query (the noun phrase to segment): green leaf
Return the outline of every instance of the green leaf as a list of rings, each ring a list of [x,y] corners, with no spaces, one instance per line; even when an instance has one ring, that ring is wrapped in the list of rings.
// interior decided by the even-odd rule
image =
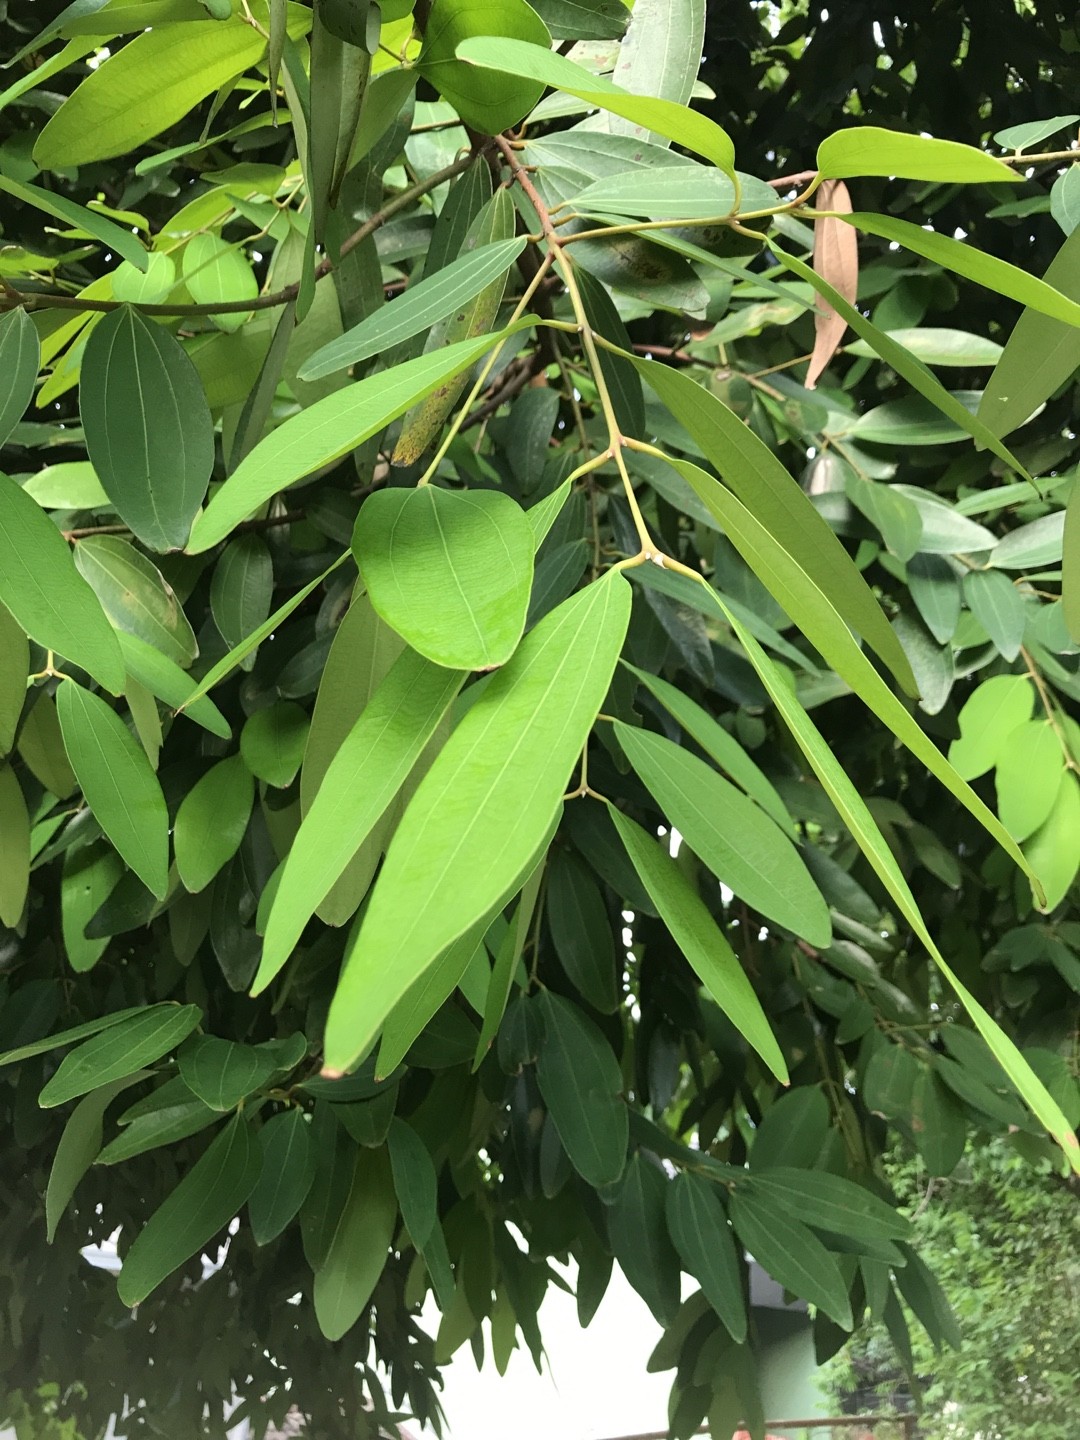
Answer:
[[[630,1158],[622,1183],[607,1211],[607,1229],[614,1255],[630,1283],[642,1297],[659,1323],[666,1328],[672,1324],[679,1307],[679,1264],[666,1228],[665,1205],[668,1183],[659,1164],[645,1158],[639,1150]]]
[[[908,565],[908,587],[913,601],[927,627],[940,645],[948,644],[955,636],[962,609],[962,592],[956,565],[936,555],[914,554]],[[921,537],[921,512],[916,510],[920,523]]]
[[[734,737],[698,704],[665,680],[627,664],[626,668],[654,695],[683,728],[736,784],[761,806],[790,838],[796,839],[795,824],[786,806],[773,785]]]
[[[998,542],[993,533],[961,514],[953,507],[915,486],[892,485],[888,487],[892,494],[910,502],[918,513],[920,521],[920,535],[918,545],[920,555],[933,554],[971,554],[993,549]]]
[[[3,604],[0,604],[0,756],[6,756],[12,749],[24,706],[30,665],[28,640],[23,630]]]
[[[258,282],[244,254],[237,247],[226,242],[217,235],[205,233],[193,236],[183,250],[183,272],[185,284],[193,299],[197,304],[216,305],[256,299],[259,292]],[[239,329],[251,316],[242,312],[213,315],[214,323],[222,330]]]
[[[450,264],[412,286],[391,306],[384,307],[308,357],[301,366],[298,375],[301,380],[312,381],[346,368],[387,350],[438,323],[472,300],[500,276],[504,276],[527,243],[522,236],[485,245],[463,254]]]
[[[1018,527],[1001,540],[988,558],[987,563],[997,568],[1023,570],[1038,570],[1054,564],[1063,558],[1065,511],[1057,511]]]
[[[1050,118],[1043,121],[1034,121],[1012,126],[994,133],[993,140],[1003,148],[1020,151],[1030,148],[1080,120],[1080,115],[1064,115]]]
[[[1080,483],[1074,481],[1070,490],[1066,508],[1063,536],[1062,575],[1062,600],[1064,617],[1069,635],[1076,643],[1080,643]]]
[[[138,238],[126,229],[95,210],[88,209],[55,192],[16,179],[9,175],[0,174],[0,191],[6,192],[16,199],[94,237],[107,249],[119,255],[139,272],[146,272],[151,257]]]
[[[271,417],[278,386],[282,376],[296,324],[296,301],[291,299],[283,309],[275,326],[273,337],[255,381],[244,403],[228,454],[228,470],[232,473],[261,438]]]
[[[56,527],[31,498],[16,483],[0,473],[0,600],[30,638],[76,663],[113,694],[120,695],[124,686],[124,671],[118,640],[89,584],[79,575],[67,546]]]
[[[258,1138],[262,1152],[262,1170],[248,1201],[248,1217],[256,1244],[262,1246],[275,1239],[296,1216],[310,1191],[315,1175],[315,1163],[308,1119],[302,1108],[295,1107],[271,1117],[260,1129]]]
[[[475,962],[487,963],[482,939],[489,927],[491,916],[487,915],[450,945],[407,991],[391,1010],[384,1025],[376,1068],[379,1078],[392,1074],[428,1023],[446,1001]]]
[[[165,581],[159,570],[127,541],[115,536],[91,536],[76,543],[74,551],[75,564],[94,591],[107,615],[117,629],[132,634],[181,667],[189,666],[199,652],[195,636],[171,586]]]
[[[346,961],[327,1021],[326,1060],[330,1069],[344,1069],[368,1048],[394,1003],[447,946],[483,915],[528,862],[548,827],[606,693],[629,621],[630,589],[621,575],[613,572],[554,609],[525,637],[509,664],[494,674],[439,754],[405,812],[392,841],[356,941]],[[389,945],[397,958],[392,969],[383,962]]]
[[[167,705],[178,711],[183,706],[183,712],[191,720],[222,739],[232,738],[230,726],[216,705],[206,697],[190,700],[191,677],[172,661],[151,646],[134,636],[121,633],[118,638],[127,674]]]
[[[172,290],[176,281],[176,267],[172,257],[160,252],[154,252],[147,257],[143,267],[137,267],[124,260],[111,275],[112,296],[117,300],[139,305],[155,304],[165,300]]]
[[[299,939],[305,925],[391,803],[460,688],[464,676],[436,666],[407,650],[398,658],[335,753],[312,800],[285,863],[266,930],[261,964],[252,989],[260,992],[278,972]]]
[[[123,1305],[134,1306],[146,1298],[166,1277],[205,1246],[237,1214],[253,1190],[261,1169],[261,1150],[245,1118],[238,1114],[218,1135],[142,1229],[126,1255],[118,1281],[118,1293]]]
[[[800,1086],[780,1095],[767,1110],[755,1131],[750,1151],[750,1168],[752,1173],[782,1165],[793,1165],[805,1169],[812,1168],[826,1148],[830,1126],[830,1108],[822,1090],[816,1086]]]
[[[42,169],[64,169],[126,154],[177,123],[204,98],[257,62],[265,52],[265,38],[238,14],[229,22],[206,21],[162,26],[139,34],[86,76],[45,125],[34,147],[34,159]]]
[[[870,1240],[907,1239],[911,1231],[910,1223],[904,1215],[860,1185],[822,1170],[775,1166],[756,1172],[749,1184],[754,1193],[807,1225],[839,1235]]]
[[[963,582],[964,597],[969,608],[989,635],[1000,654],[1008,661],[1014,661],[1019,654],[1028,620],[1028,611],[1020,592],[1006,576],[997,570],[977,570],[966,572]]]
[[[555,40],[589,40],[619,38],[625,31],[630,17],[622,0],[538,0],[534,6]]]
[[[662,736],[615,721],[615,733],[629,761],[667,817],[703,863],[747,905],[820,948],[829,945],[832,936],[828,908],[790,840],[762,810],[703,761]]]
[[[911,560],[920,547],[923,525],[921,512],[911,499],[896,488],[867,479],[853,471],[846,471],[844,477],[844,491],[850,501],[880,533],[888,549],[904,562]]]
[[[458,46],[458,57],[465,63],[540,82],[667,138],[706,158],[729,176],[734,170],[734,145],[725,131],[704,116],[670,100],[633,95],[561,55],[518,40],[477,37]]]
[[[396,1116],[391,1123],[388,1135],[388,1148],[395,1190],[403,1221],[417,1250],[423,1249],[438,1224],[437,1177],[430,1153],[415,1130]]]
[[[995,435],[1005,435],[1025,423],[1080,367],[1080,332],[1075,323],[1054,319],[1036,309],[1027,308],[1014,326],[1002,354],[990,376],[979,405],[978,416]],[[1075,233],[1067,238],[1043,276],[1043,282],[1074,302],[1080,301],[1080,237]]]
[[[1078,855],[1077,837],[1080,833],[1080,782],[1073,771],[1068,771],[1062,779],[1053,808],[1045,822],[1027,843],[1027,856],[1045,891],[1045,901],[1037,904],[1037,909],[1048,914],[1061,903],[1075,880],[1080,859]],[[1073,1168],[1080,1172],[1080,1155],[1074,1138],[1071,1143],[1062,1141]],[[1039,1110],[1018,1083],[1010,1068],[1008,1073],[1036,1113],[1053,1133],[1058,1133],[1045,1117],[1046,1110]],[[996,1054],[1004,1066],[1005,1062],[991,1042]]]
[[[27,479],[23,488],[43,509],[87,509],[110,508],[110,502],[100,484],[92,465],[88,462],[69,462],[45,467]]]
[[[552,855],[547,872],[547,917],[555,949],[564,970],[575,987],[592,1007],[602,1013],[611,1014],[618,1008],[620,996],[616,973],[615,945],[611,917],[592,872],[571,853],[558,850]]]
[[[397,1218],[397,1204],[390,1164],[385,1149],[372,1152],[361,1150],[357,1152],[350,1190],[334,1230],[325,1262],[316,1270],[314,1284],[314,1305],[319,1328],[328,1340],[342,1339],[363,1313],[387,1260]]]
[[[944,388],[923,363],[892,336],[879,329],[812,268],[770,241],[770,248],[783,265],[811,285],[833,310],[845,320],[847,325],[871,345],[876,353],[884,360],[939,412],[972,437],[982,446],[990,449],[1019,473],[1027,475],[1025,468],[990,430],[958,399]],[[869,418],[863,415],[852,429],[854,433],[870,438],[865,421]]]
[[[52,794],[64,799],[75,790],[77,782],[66,755],[55,703],[52,695],[44,691],[37,692],[35,700],[31,689],[32,704],[20,730],[17,749],[20,757],[34,776]]]
[[[953,1172],[963,1156],[967,1135],[967,1125],[964,1113],[933,1068],[928,1064],[921,1068],[912,1096],[910,1123],[919,1153],[932,1176],[947,1176]]]
[[[996,342],[982,336],[954,329],[918,326],[913,328],[890,328],[885,332],[889,338],[925,365],[947,367],[970,368],[996,365],[1003,352],[1003,347]],[[864,339],[845,344],[845,354],[871,358],[879,353],[871,343]]]
[[[619,1064],[606,1038],[580,1010],[567,999],[542,989],[537,998],[544,1029],[537,1060],[537,1079],[541,1094],[572,1164],[586,1182],[596,1187],[616,1182],[624,1171],[629,1132],[627,1110],[621,1095],[623,1083]]]
[[[852,1330],[853,1321],[847,1288],[837,1261],[805,1225],[787,1215],[774,1204],[761,1201],[748,1186],[740,1186],[731,1195],[729,1205],[732,1222],[740,1240],[771,1277],[787,1289],[821,1309],[843,1329]]]
[[[738,959],[691,882],[662,846],[626,815],[613,808],[609,812],[636,871],[677,945],[714,1001],[782,1083],[788,1083],[787,1065],[759,1000]]]
[[[27,312],[21,307],[0,315],[0,374],[3,378],[0,394],[0,446],[4,445],[17,424],[21,421],[33,398],[40,362],[40,347],[37,330]]]
[[[19,1062],[98,1034],[135,1016],[143,1017],[152,1010],[159,1013],[167,1010],[173,1012],[175,1007],[160,1005],[151,1007],[141,1006],[132,1007],[90,1020],[0,1054],[0,1067]]]
[[[523,635],[533,575],[533,532],[523,510],[507,495],[488,490],[448,491],[428,485],[414,490],[388,489],[377,492],[362,505],[353,538],[354,555],[376,612],[421,655],[452,670],[487,670],[506,663]]]
[[[566,203],[569,208],[587,215],[644,217],[648,219],[699,221],[706,217],[724,218],[731,214],[736,202],[735,184],[726,174],[700,166],[682,165],[651,171],[636,170],[604,176],[577,193]]]
[[[240,735],[240,752],[244,762],[253,776],[276,788],[286,789],[300,770],[308,734],[309,718],[305,710],[293,701],[278,701],[250,716],[245,723]]]
[[[831,599],[845,619],[871,646],[909,694],[916,692],[908,661],[870,588],[831,529],[781,463],[738,416],[703,387],[673,369],[635,359],[636,368],[674,417],[686,428],[730,488],[777,541]],[[708,497],[722,488],[710,479],[708,496],[694,481],[690,485],[715,515],[717,510]],[[688,479],[682,464],[673,466]],[[705,472],[696,471],[703,485]]]
[[[730,613],[726,613],[760,679],[857,843],[916,934],[960,998],[978,1030],[1024,1100],[1059,1143],[1073,1168],[1080,1174],[1080,1146],[1058,1106],[1042,1086],[1012,1041],[958,978],[930,936],[917,903],[871,813],[815,726],[763,650]],[[1021,677],[994,677],[998,680]]]
[[[701,1177],[685,1171],[678,1173],[667,1187],[666,1212],[668,1230],[684,1267],[700,1284],[703,1292],[734,1341],[740,1345],[747,1337],[747,1319],[742,1269],[724,1208],[713,1186]]]
[[[405,412],[411,405],[469,366],[517,330],[534,322],[527,316],[510,329],[458,343],[434,353],[421,356],[339,390],[303,410],[256,445],[216,493],[193,526],[188,553],[204,552],[226,538],[234,527],[275,494],[315,470],[345,456]]]
[[[144,1101],[132,1107],[120,1117],[121,1131],[100,1151],[96,1163],[103,1165],[118,1164],[155,1149],[184,1140],[221,1121],[222,1115],[194,1097],[178,1076],[160,1086]]]
[[[111,1017],[113,1023],[68,1054],[40,1093],[39,1104],[44,1108],[52,1108],[146,1067],[173,1051],[200,1024],[201,1012],[197,1006],[158,1005],[140,1009],[138,1013],[121,1012],[125,1018]],[[66,1032],[65,1043],[74,1038],[73,1032]],[[59,1043],[58,1037],[53,1037],[51,1044]]]
[[[83,356],[80,410],[89,455],[104,488],[119,515],[145,545],[160,552],[184,546],[193,521],[207,490],[214,459],[213,425],[203,389],[192,361],[171,334],[126,305],[101,319],[92,332]]]
[[[705,35],[706,0],[642,0],[634,8],[628,33],[619,47],[613,74],[614,83],[632,94],[658,98],[684,105],[689,104],[701,64]],[[608,120],[607,128],[613,133],[656,142],[643,126],[617,116]]]
[[[496,80],[478,75],[456,56],[459,45],[473,36],[497,34],[505,38],[502,43],[523,43],[546,50],[551,44],[550,32],[536,11],[522,0],[499,0],[498,7],[478,7],[469,0],[436,0],[423,30],[424,42],[417,64],[420,73],[451,104],[466,125],[484,134],[495,135],[517,124],[532,110],[542,94],[542,83],[524,86],[507,78]]]
[[[123,859],[159,899],[167,892],[168,846],[168,816],[160,785],[144,753],[116,713],[97,695],[68,680],[57,691],[57,707],[66,752],[90,810]]]
[[[1074,163],[1060,174],[1052,187],[1050,195],[1050,205],[1051,213],[1066,236],[1070,236],[1080,223],[1080,171]]]
[[[243,1099],[263,1087],[276,1070],[276,1059],[271,1051],[207,1035],[200,1035],[192,1038],[181,1050],[178,1057],[179,1071],[188,1089],[205,1104],[217,1112],[226,1112],[232,1109]]]
[[[12,930],[18,926],[22,916],[29,884],[30,852],[30,821],[23,793],[17,776],[9,764],[3,763],[0,767],[0,923]]]
[[[935,140],[927,135],[902,135],[875,125],[856,125],[828,136],[817,148],[817,169],[823,180],[847,180],[860,175],[894,176],[900,180],[930,180],[955,184],[974,184],[1012,183],[1024,179],[1012,167],[970,145],[958,145],[955,140]]]
[[[230,647],[237,647],[266,620],[270,610],[274,586],[273,564],[265,542],[256,534],[240,535],[227,544],[215,566],[210,592],[211,613],[220,633]],[[250,669],[254,662],[254,652],[250,652],[241,663],[244,669]]]
[[[545,845],[524,885],[515,912],[506,927],[494,956],[494,965],[488,979],[481,1032],[474,1051],[473,1071],[480,1067],[498,1033],[515,982],[519,976],[519,967],[545,871],[546,849]],[[548,833],[548,845],[554,830],[553,825]]]
[[[235,755],[216,763],[184,796],[175,818],[174,843],[176,866],[185,888],[193,894],[203,890],[238,850],[247,828],[254,796],[254,779],[242,757]]]
[[[65,1126],[57,1146],[50,1171],[45,1200],[48,1244],[54,1241],[58,1224],[72,1198],[79,1183],[97,1157],[102,1145],[104,1113],[114,1098],[126,1088],[148,1076],[150,1072],[142,1071],[121,1078],[92,1092],[75,1107]]]
[[[1080,305],[1044,281],[1009,263],[960,241],[897,218],[860,212],[839,217],[864,232],[876,235],[921,255],[944,268],[984,286],[995,293],[1074,326],[1080,325]]]
[[[1027,676],[998,675],[981,682],[967,700],[957,716],[961,736],[949,746],[949,761],[967,781],[976,778],[995,766],[1005,751],[1010,735],[1032,715],[1036,694]]]
[[[88,924],[116,888],[124,873],[124,864],[105,839],[90,845],[72,847],[64,856],[61,881],[61,926],[65,953],[72,970],[83,974],[95,965],[108,946],[108,937],[87,938],[86,931]]]

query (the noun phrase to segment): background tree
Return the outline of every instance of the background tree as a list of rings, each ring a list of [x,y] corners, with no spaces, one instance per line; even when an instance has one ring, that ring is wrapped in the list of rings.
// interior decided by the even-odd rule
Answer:
[[[998,89],[1012,19],[911,66],[936,12],[877,25],[726,6],[704,69],[720,125],[689,109],[706,31],[700,2],[484,7],[441,0],[415,25],[407,4],[80,3],[9,6],[0,347],[6,474],[0,482],[0,892],[4,1135],[0,1391],[90,1435],[127,1408],[127,1433],[220,1434],[231,1398],[259,1424],[298,1404],[318,1434],[352,1436],[396,1408],[436,1418],[438,1369],[466,1341],[502,1369],[516,1343],[541,1355],[537,1313],[557,1259],[575,1262],[581,1318],[592,1316],[616,1259],[665,1327],[675,1433],[761,1425],[743,1252],[812,1305],[823,1357],[866,1319],[882,1318],[902,1356],[910,1343],[901,1298],[936,1341],[952,1324],[932,1273],[911,1246],[880,1158],[899,1131],[942,1177],[991,1132],[1043,1165],[1075,1164],[1078,808],[1076,535],[1064,525],[1076,444],[1072,126],[1046,98],[1064,71],[1026,61],[1058,28],[1044,6],[1024,7],[1026,48]],[[79,1253],[118,1233],[120,1287]],[[836,341],[837,314],[854,330],[813,391],[800,383]],[[444,1314],[434,1342],[415,1323],[429,1286]],[[925,109],[963,94],[963,124]],[[702,1287],[680,1307],[680,1270]]]

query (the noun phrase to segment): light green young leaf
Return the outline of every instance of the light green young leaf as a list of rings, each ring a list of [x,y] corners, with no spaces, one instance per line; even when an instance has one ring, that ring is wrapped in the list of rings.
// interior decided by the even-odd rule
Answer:
[[[930,935],[914,897],[870,811],[797,698],[764,651],[731,614],[726,612],[750,661],[800,747],[862,851],[902,913],[952,986],[994,1055],[1028,1106],[1058,1141],[1074,1170],[1080,1173],[1080,1145],[1062,1113],[1010,1039],[949,966]],[[994,677],[998,679],[1018,679],[1022,677]]]
[[[688,106],[699,73],[705,36],[706,0],[636,0],[627,34],[619,47],[612,79],[614,84],[632,94],[658,98]],[[644,125],[613,114],[606,124],[611,133],[656,141]]]
[[[39,1104],[44,1108],[52,1108],[148,1066],[174,1050],[200,1024],[201,1012],[197,1006],[158,1005],[140,1009],[137,1013],[121,1012],[124,1018],[109,1017],[112,1023],[68,1054],[39,1094]],[[65,1040],[53,1036],[50,1044],[67,1043],[74,1038],[74,1032],[64,1032]]]
[[[254,1240],[261,1246],[276,1238],[296,1215],[307,1197],[315,1177],[315,1164],[309,1123],[303,1108],[296,1107],[272,1116],[261,1128],[258,1136],[262,1154],[262,1170],[248,1201],[248,1214]]]
[[[137,637],[122,633],[118,635],[124,665],[128,675],[167,705],[176,710],[182,709],[188,718],[222,739],[231,739],[231,728],[216,705],[206,697],[189,701],[191,677],[172,661]]]
[[[734,173],[734,146],[729,135],[710,119],[670,100],[634,95],[556,53],[522,41],[483,37],[468,40],[457,47],[458,58],[471,65],[540,82],[672,140],[711,161],[728,176]]]
[[[724,1208],[714,1188],[702,1177],[683,1170],[667,1187],[666,1214],[669,1232],[684,1267],[700,1284],[704,1294],[736,1344],[741,1344],[747,1336],[747,1319],[740,1262]]]
[[[149,1076],[149,1071],[137,1071],[101,1087],[85,1097],[74,1109],[65,1126],[57,1146],[50,1171],[45,1200],[48,1244],[53,1242],[58,1224],[72,1198],[79,1183],[97,1157],[102,1145],[104,1113],[114,1098],[126,1088]]]
[[[0,923],[13,930],[21,920],[28,890],[30,859],[30,822],[25,800],[17,775],[8,763],[0,763]]]
[[[258,994],[277,974],[300,938],[303,928],[400,789],[465,678],[460,672],[448,671],[407,650],[396,661],[331,760],[291,847],[275,896],[265,936],[261,963],[252,991]]]
[[[25,702],[30,665],[28,640],[23,630],[4,605],[0,603],[0,757],[8,755],[12,749]]]
[[[33,397],[40,363],[40,345],[36,328],[27,311],[20,307],[0,315],[0,416],[0,447],[4,444],[25,413]]]
[[[892,336],[879,329],[812,268],[770,240],[770,248],[783,265],[811,285],[862,339],[921,395],[981,445],[990,449],[1021,475],[1027,476],[1026,469],[997,437],[953,395],[945,389],[926,366]]]
[[[277,701],[269,706],[257,711],[246,720],[240,736],[240,752],[244,762],[253,776],[276,788],[285,789],[291,784],[301,766],[309,728],[309,716],[297,702]]]
[[[299,369],[298,376],[303,381],[316,380],[386,351],[446,318],[507,272],[527,243],[524,236],[492,243],[463,254],[450,264],[412,286],[393,305],[382,308],[307,358]]]
[[[145,754],[116,713],[99,696],[68,680],[57,691],[57,708],[66,752],[90,810],[120,855],[159,899],[164,898],[168,887],[168,813],[160,786]]]
[[[537,1059],[537,1079],[541,1094],[573,1166],[587,1183],[596,1187],[617,1182],[625,1167],[629,1130],[628,1112],[621,1094],[623,1082],[620,1067],[607,1039],[576,1005],[544,988],[537,997],[544,1032]]]
[[[397,1203],[390,1163],[385,1148],[373,1152],[359,1148],[348,1196],[335,1226],[325,1261],[315,1272],[314,1305],[319,1328],[328,1340],[340,1340],[354,1325],[367,1306],[387,1259],[397,1218]]]
[[[965,780],[973,780],[998,764],[1012,732],[1031,717],[1035,702],[1035,693],[1028,676],[998,675],[981,682],[972,693],[959,712],[960,737],[951,743],[948,760]]]
[[[1011,731],[998,755],[995,777],[998,811],[1003,824],[1019,843],[1024,841],[1047,821],[1055,807],[1066,773],[1060,738],[1048,720],[1043,718],[1025,722]]]
[[[158,569],[127,541],[117,536],[90,536],[75,543],[74,556],[77,567],[94,590],[104,610],[117,629],[134,635],[180,667],[188,667],[197,656],[198,647],[193,631],[175,594]]]
[[[696,890],[670,855],[635,822],[612,807],[610,814],[636,871],[676,943],[714,1001],[782,1083],[788,1083],[787,1065],[759,1000],[738,959]]]
[[[969,368],[996,365],[1003,352],[1003,347],[994,341],[979,335],[953,329],[920,326],[887,329],[887,335],[925,365],[947,367]],[[879,352],[866,340],[862,339],[845,344],[845,354],[872,358]]]
[[[1079,115],[1062,115],[1039,121],[1028,122],[1012,126],[994,133],[993,140],[1003,148],[1018,151],[1022,151],[1050,137],[1069,126],[1073,125],[1080,119]]]
[[[110,503],[90,462],[74,461],[45,467],[27,479],[23,488],[43,509],[87,509],[110,508]]]
[[[121,1302],[132,1307],[144,1300],[169,1274],[202,1249],[238,1213],[258,1181],[263,1155],[249,1123],[239,1113],[229,1122],[149,1220],[126,1255],[117,1286]]]
[[[831,598],[846,621],[869,643],[909,694],[916,690],[908,661],[876,598],[839,540],[799,486],[765,444],[731,410],[705,388],[671,368],[635,358],[637,369],[675,418],[687,429],[728,485],[771,534]]]
[[[552,37],[537,12],[522,0],[500,0],[498,7],[481,7],[468,0],[436,0],[424,28],[424,43],[417,64],[420,73],[452,105],[464,123],[483,134],[497,134],[517,124],[532,110],[542,94],[542,84],[524,86],[507,78],[478,77],[457,55],[458,47],[471,36],[495,33],[508,38],[502,42],[521,44],[547,51]]]
[[[775,1204],[762,1203],[747,1185],[734,1190],[729,1203],[732,1221],[740,1240],[771,1277],[787,1289],[821,1309],[843,1329],[852,1330],[853,1321],[847,1289],[838,1262],[804,1224],[778,1210]]]
[[[240,755],[234,755],[217,763],[186,793],[177,812],[174,825],[174,844],[176,865],[181,881],[189,892],[196,893],[204,889],[238,849],[246,831],[254,797],[254,778]]]
[[[31,640],[75,662],[115,696],[123,693],[124,667],[117,638],[89,584],[79,575],[67,546],[56,527],[18,484],[0,473],[0,600]]]
[[[1027,844],[1028,859],[1044,888],[1046,900],[1036,906],[1041,912],[1049,914],[1062,902],[1076,878],[1080,858],[1078,854],[1077,837],[1080,833],[1080,785],[1075,774],[1070,771],[1064,774],[1053,808],[1048,818]],[[1075,1139],[1064,1138],[1046,1116],[1054,1117],[1048,1106],[1040,1110],[1018,1082],[1010,1068],[1008,1072],[1030,1106],[1063,1146],[1075,1170],[1080,1174],[1080,1154]],[[1005,1064],[1000,1053],[990,1042],[996,1056]]]
[[[327,1067],[342,1071],[367,1050],[392,1006],[452,941],[479,919],[518,876],[547,830],[609,685],[629,621],[630,591],[624,577],[613,571],[548,614],[522,642],[510,662],[490,679],[433,764],[400,821],[328,1015],[325,1048]],[[389,945],[397,958],[392,968],[383,963]]]
[[[1075,642],[1080,643],[1080,483],[1074,479],[1067,502],[1063,536],[1062,577],[1062,598],[1064,618],[1069,634]]]
[[[856,126],[839,131],[823,140],[817,150],[817,170],[823,178],[849,178],[865,176],[891,176],[903,179],[953,183],[1016,183],[1024,178],[1015,169],[983,151],[955,142],[901,133],[875,126]]]
[[[89,455],[104,488],[121,518],[149,548],[162,551],[184,546],[193,520],[207,490],[214,459],[213,423],[201,383],[191,359],[169,332],[126,305],[106,316],[93,329],[84,352],[80,390],[80,410]]]
[[[256,299],[259,292],[258,282],[243,252],[217,235],[204,233],[191,237],[183,251],[183,273],[186,286],[194,301],[199,304],[216,305]],[[239,329],[250,317],[250,313],[226,313],[213,317],[215,325],[224,330]]]
[[[819,948],[831,942],[831,927],[827,905],[790,840],[762,810],[703,761],[659,734],[615,721],[615,733],[629,761],[669,820],[708,869],[750,907]]]
[[[196,521],[187,548],[190,553],[199,553],[215,546],[240,522],[279,491],[321,467],[342,457],[382,430],[423,396],[429,394],[452,375],[458,374],[513,333],[533,323],[531,317],[523,317],[514,327],[426,354],[339,390],[301,412],[256,445],[222,486]]]
[[[361,508],[352,540],[355,557],[375,611],[420,654],[440,665],[459,670],[487,670],[507,662],[523,633],[533,576],[533,532],[524,512],[509,496],[492,490],[447,491],[429,484],[419,489],[385,489],[371,496]]]

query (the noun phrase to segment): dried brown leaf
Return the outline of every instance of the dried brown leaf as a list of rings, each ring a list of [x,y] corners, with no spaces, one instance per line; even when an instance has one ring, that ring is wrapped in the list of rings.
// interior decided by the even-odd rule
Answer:
[[[814,271],[851,303],[855,304],[858,282],[858,244],[856,231],[841,220],[826,215],[816,220],[813,265]],[[815,343],[805,382],[806,388],[813,389],[844,337],[847,322],[819,295],[815,317]],[[825,180],[817,192],[816,205],[817,210],[851,213],[852,203],[846,186],[842,180]]]

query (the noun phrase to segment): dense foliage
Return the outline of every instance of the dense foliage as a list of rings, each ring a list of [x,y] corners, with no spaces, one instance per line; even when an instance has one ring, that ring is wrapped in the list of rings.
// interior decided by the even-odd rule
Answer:
[[[999,54],[961,14],[946,87],[907,29],[850,23],[796,7],[726,7],[706,45],[704,0],[507,0],[361,1],[79,0],[6,6],[0,362],[0,1061],[4,1156],[0,1236],[0,1408],[93,1435],[126,1409],[126,1433],[221,1434],[227,1402],[261,1425],[297,1405],[320,1436],[354,1436],[392,1409],[436,1419],[438,1370],[466,1342],[502,1370],[517,1343],[541,1357],[537,1312],[558,1260],[574,1261],[581,1319],[593,1315],[615,1259],[667,1330],[655,1363],[673,1369],[672,1430],[760,1428],[745,1253],[812,1307],[822,1357],[861,1324],[881,1320],[904,1361],[910,1315],[939,1343],[954,1323],[880,1161],[896,1133],[942,1178],[991,1133],[1043,1167],[1076,1167],[1080,821],[1080,489],[1073,481],[1080,288],[1074,126],[1022,46],[987,125]],[[116,1236],[120,1283],[80,1254]],[[1045,6],[1002,6],[1018,25],[1048,36]],[[434,1342],[415,1321],[429,1287],[444,1315]],[[681,1270],[702,1288],[680,1306]]]
[[[1080,1268],[1077,1257],[1080,1223],[1075,1188],[1060,1176],[1024,1162],[999,1141],[973,1150],[949,1180],[929,1180],[915,1160],[893,1160],[888,1169],[897,1191],[912,1215],[918,1248],[942,1284],[956,1315],[956,1344],[935,1351],[916,1326],[912,1330],[914,1368],[924,1391],[920,1434],[931,1440],[957,1440],[977,1436],[992,1440],[1030,1434],[1053,1440],[1065,1440],[1074,1432],[1075,1365],[1080,1317]],[[878,1327],[869,1327],[830,1363],[826,1375],[837,1402],[856,1393],[860,1404],[876,1410],[908,1401],[909,1383],[897,1365],[888,1336]]]

